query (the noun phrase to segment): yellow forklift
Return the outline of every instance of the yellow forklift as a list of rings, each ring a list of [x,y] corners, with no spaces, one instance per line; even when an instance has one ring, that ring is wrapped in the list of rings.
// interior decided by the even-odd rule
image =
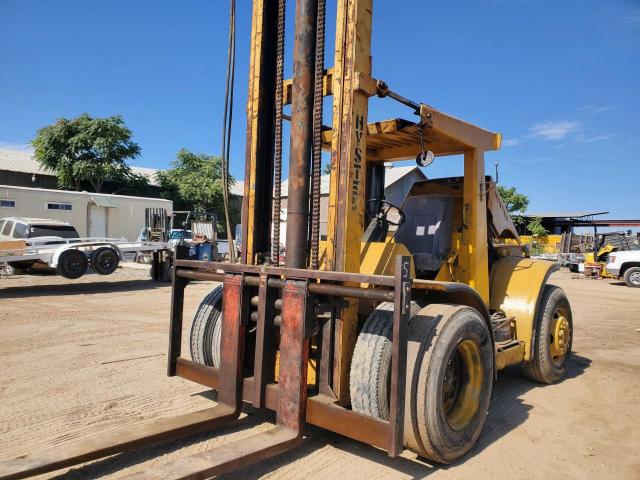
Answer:
[[[32,452],[0,464],[0,479],[23,478],[173,438],[214,430],[237,420],[244,403],[277,412],[273,429],[127,477],[139,479],[201,479],[231,471],[295,448],[302,442],[307,422],[384,450],[393,458],[407,448],[438,463],[451,463],[472,449],[485,423],[497,370],[521,363],[528,378],[548,384],[562,379],[570,359],[573,325],[570,305],[562,289],[546,284],[555,264],[527,257],[491,178],[484,175],[484,153],[500,147],[500,135],[482,129],[422,103],[404,98],[372,75],[371,50],[372,0],[337,0],[335,55],[332,69],[324,67],[325,0],[296,0],[292,80],[283,79],[285,0],[253,0],[241,262],[236,264],[176,258],[173,280],[167,372],[218,391],[217,404],[204,410],[58,446],[44,452]],[[402,205],[392,205],[384,199],[384,163],[414,158],[421,166],[450,155],[464,155],[464,171],[461,177],[428,180],[414,184]],[[223,284],[202,303],[191,331],[191,358],[185,357],[182,345],[184,291],[190,281],[219,281]],[[283,106],[291,104],[285,265],[279,265],[279,224],[282,168]],[[332,153],[327,240],[319,238],[321,149]],[[373,96],[405,104],[410,119],[368,120],[368,103]],[[333,121],[330,129],[322,126],[322,99],[333,96]]]

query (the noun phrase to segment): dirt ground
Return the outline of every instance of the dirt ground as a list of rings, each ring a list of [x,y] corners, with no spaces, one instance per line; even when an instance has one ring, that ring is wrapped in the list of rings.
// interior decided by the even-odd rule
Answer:
[[[494,388],[489,416],[477,446],[462,461],[447,467],[428,465],[409,452],[392,460],[382,451],[317,428],[310,428],[301,448],[239,471],[224,478],[350,478],[372,480],[378,478],[493,478],[500,479],[557,478],[640,479],[640,290],[627,288],[621,282],[575,279],[566,270],[553,275],[552,282],[566,289],[574,312],[574,355],[568,377],[558,385],[540,386],[525,379],[517,367],[500,373]],[[212,406],[211,394],[206,389],[183,379],[166,377],[166,360],[170,286],[151,282],[144,270],[123,269],[109,277],[88,276],[72,282],[55,276],[21,276],[0,279],[0,460],[85,438],[122,427]],[[37,478],[80,479],[117,478],[268,429],[271,416],[255,413],[243,416],[233,427],[116,456]],[[185,318],[189,319],[212,284],[197,283],[187,289]]]

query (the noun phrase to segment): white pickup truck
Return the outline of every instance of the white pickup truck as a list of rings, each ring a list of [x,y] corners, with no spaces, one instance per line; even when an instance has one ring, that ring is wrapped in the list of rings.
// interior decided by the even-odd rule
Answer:
[[[80,238],[77,231],[70,223],[48,219],[14,217],[0,218],[0,269],[5,274],[12,274],[21,271],[44,269],[56,271],[65,278],[77,279],[89,271],[102,275],[108,275],[116,271],[120,261],[134,258],[138,254],[145,253],[150,255],[155,252],[168,251],[169,245],[163,242],[129,242],[124,239],[96,238]]]
[[[623,278],[627,286],[632,287],[640,287],[640,250],[631,250],[627,251],[615,251],[610,253],[605,268],[609,274]]]

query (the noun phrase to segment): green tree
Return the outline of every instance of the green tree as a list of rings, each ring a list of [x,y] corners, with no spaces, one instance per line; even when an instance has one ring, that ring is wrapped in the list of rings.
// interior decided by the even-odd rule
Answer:
[[[511,215],[513,220],[516,225],[521,225],[526,221],[522,215],[526,212],[529,204],[529,199],[527,195],[518,192],[515,187],[506,187],[498,185],[498,192],[507,209]],[[531,232],[534,237],[543,238],[547,236],[548,232],[542,224],[542,220],[539,216],[530,219],[526,226],[527,230]]]
[[[524,214],[528,207],[529,203],[529,199],[527,195],[518,192],[515,187],[506,187],[498,184],[498,192],[507,209],[512,217],[514,224],[521,225],[524,223],[524,218],[520,215]]]
[[[94,118],[85,113],[74,119],[60,119],[53,124],[40,129],[32,141],[35,157],[43,167],[55,173],[60,187],[80,189],[81,182],[88,182],[95,192],[100,192],[105,180],[122,181],[130,178],[131,172],[125,160],[139,156],[141,149],[132,139],[132,133],[126,126],[121,116],[114,116],[106,118]]]
[[[548,232],[542,224],[542,220],[541,217],[534,217],[529,221],[527,225],[527,229],[531,232],[532,236],[539,238],[543,238],[547,236]]]
[[[202,210],[215,212],[219,221],[218,228],[222,231],[226,231],[223,220],[224,214],[222,187],[222,158],[210,155],[194,153],[186,149],[181,149],[177,154],[176,158],[171,164],[171,168],[158,174],[162,197],[173,200],[176,208]],[[236,219],[238,212],[235,202],[230,202],[231,217]],[[235,185],[235,179],[230,176],[229,185]]]
[[[131,172],[123,178],[110,178],[111,181],[117,182],[116,187],[109,193],[118,194],[128,194],[136,196],[140,196],[147,192],[150,186],[149,179],[144,175],[139,173]]]

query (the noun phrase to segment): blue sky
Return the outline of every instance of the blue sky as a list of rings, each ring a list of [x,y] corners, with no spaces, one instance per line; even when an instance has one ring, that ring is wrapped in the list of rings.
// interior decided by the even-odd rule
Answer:
[[[500,162],[500,182],[517,188],[531,197],[530,211],[606,210],[615,218],[639,218],[640,150],[640,0],[471,0],[451,2],[375,0],[372,50],[374,77],[386,80],[395,91],[504,135],[503,149],[487,155],[487,170],[493,172],[493,162]],[[142,155],[133,164],[165,169],[181,147],[214,154],[220,153],[228,13],[228,1],[160,1],[0,0],[0,146],[25,146],[40,126],[85,112],[95,116],[122,115],[142,148]],[[245,117],[251,1],[238,0],[236,95],[231,173],[243,177]],[[389,100],[372,100],[369,119],[412,118],[411,112]],[[462,164],[460,158],[441,158],[425,171],[431,177],[461,174]],[[328,0],[327,66],[333,64],[335,2]],[[294,0],[289,0],[288,32],[291,37]]]

